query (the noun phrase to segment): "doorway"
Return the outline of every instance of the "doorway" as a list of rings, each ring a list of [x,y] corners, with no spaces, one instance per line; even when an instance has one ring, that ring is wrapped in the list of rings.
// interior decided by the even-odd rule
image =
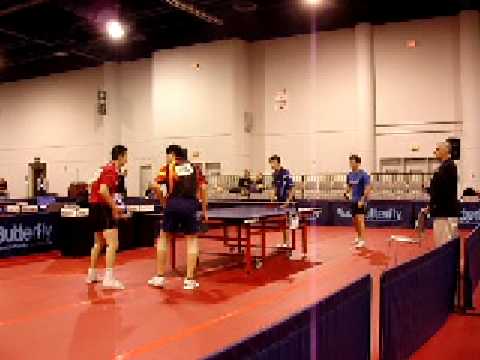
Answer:
[[[149,186],[152,181],[152,165],[144,165],[140,166],[140,181],[139,183],[140,187],[139,191],[140,191],[139,195],[141,196],[145,196],[145,194]]]
[[[40,162],[40,158],[35,158],[33,163],[29,163],[28,189],[29,189],[28,193],[28,197],[37,197],[39,194],[39,190],[37,187],[37,182],[41,175],[46,179],[48,179],[47,174],[47,164]],[[48,192],[48,187],[46,188],[47,192]]]

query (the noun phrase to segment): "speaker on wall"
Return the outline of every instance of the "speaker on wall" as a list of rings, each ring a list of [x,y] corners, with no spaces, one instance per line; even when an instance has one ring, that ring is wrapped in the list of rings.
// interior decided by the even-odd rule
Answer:
[[[253,114],[252,112],[244,112],[244,132],[247,133],[251,133],[253,130],[254,123]]]
[[[460,160],[460,139],[458,138],[448,138],[447,141],[450,144],[451,148],[451,156],[452,160]]]
[[[98,90],[97,93],[97,111],[98,115],[100,115],[104,116],[107,114],[107,110],[106,105],[107,107],[107,94],[105,90]]]

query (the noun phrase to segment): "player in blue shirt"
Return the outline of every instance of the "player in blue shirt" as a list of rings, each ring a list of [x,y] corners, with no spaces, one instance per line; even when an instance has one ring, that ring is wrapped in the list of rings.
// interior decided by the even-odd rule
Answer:
[[[291,202],[293,198],[293,181],[289,171],[281,166],[281,160],[278,155],[274,155],[269,158],[269,162],[273,171],[274,171],[272,175],[273,177],[272,185],[274,189],[274,195],[277,202],[287,203],[287,204]]]
[[[289,171],[281,166],[281,160],[278,155],[274,155],[269,158],[269,162],[273,171],[272,177],[273,176],[272,184],[274,191],[274,201],[285,203],[281,206],[288,206],[292,202],[294,193],[293,189],[294,183]],[[279,247],[289,247],[288,242],[289,244],[288,230],[285,229],[283,233],[283,244],[280,244]]]
[[[352,199],[352,214],[354,227],[357,233],[357,237],[354,242],[356,248],[361,248],[365,246],[365,218],[367,201],[371,190],[370,177],[368,173],[360,168],[361,162],[361,158],[357,155],[352,155],[349,157],[350,165],[352,171],[348,173],[347,178],[348,192],[347,197]]]

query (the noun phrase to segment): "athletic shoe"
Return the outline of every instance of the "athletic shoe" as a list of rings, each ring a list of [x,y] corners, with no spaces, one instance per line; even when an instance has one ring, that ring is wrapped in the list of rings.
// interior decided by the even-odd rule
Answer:
[[[184,282],[184,290],[193,290],[199,287],[200,286],[198,282],[196,280],[192,279],[185,279]]]
[[[165,277],[157,276],[155,276],[150,279],[149,279],[147,283],[151,286],[160,288],[164,288],[166,281]]]
[[[88,284],[92,284],[100,281],[100,280],[95,269],[93,269],[89,268],[88,271],[87,278],[86,276],[85,282]]]
[[[118,280],[114,278],[109,279],[105,278],[104,277],[103,283],[103,287],[107,289],[117,290],[121,290],[125,289],[124,285]]]
[[[358,244],[360,240],[357,236],[352,243],[354,245]]]
[[[365,241],[363,240],[359,240],[355,246],[356,249],[357,247],[357,249],[365,247]]]

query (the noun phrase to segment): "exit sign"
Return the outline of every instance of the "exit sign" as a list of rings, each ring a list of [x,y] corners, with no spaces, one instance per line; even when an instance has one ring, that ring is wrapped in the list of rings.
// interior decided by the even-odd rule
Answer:
[[[412,49],[416,48],[417,47],[417,43],[416,40],[410,39],[412,40],[407,40],[406,43],[406,47]]]

